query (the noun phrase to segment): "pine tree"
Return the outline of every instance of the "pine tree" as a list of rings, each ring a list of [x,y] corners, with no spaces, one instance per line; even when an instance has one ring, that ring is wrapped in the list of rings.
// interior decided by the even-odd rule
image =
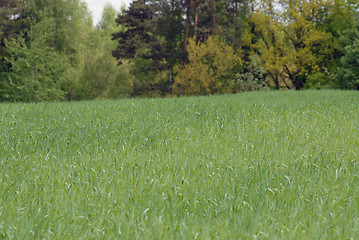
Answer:
[[[117,47],[113,52],[113,56],[121,63],[123,59],[128,59],[133,63],[132,68],[132,73],[136,76],[135,85],[135,94],[141,94],[145,91],[154,91],[169,92],[171,81],[168,81],[168,76],[171,76],[171,70],[173,65],[183,59],[182,40],[183,33],[182,16],[182,6],[180,2],[176,1],[158,1],[160,0],[148,1],[143,0],[141,1],[134,1],[126,11],[118,16],[116,22],[123,28],[112,36],[118,41]]]
[[[156,17],[156,9],[147,0],[142,0],[140,1],[134,1],[130,6],[128,10],[126,10],[124,14],[120,14],[116,20],[117,23],[126,29],[118,32],[113,35],[114,39],[118,40],[118,46],[113,52],[113,56],[118,59],[131,59],[135,57],[140,57],[146,59],[152,59],[154,60],[161,59],[161,46],[160,42],[155,36],[157,15]]]

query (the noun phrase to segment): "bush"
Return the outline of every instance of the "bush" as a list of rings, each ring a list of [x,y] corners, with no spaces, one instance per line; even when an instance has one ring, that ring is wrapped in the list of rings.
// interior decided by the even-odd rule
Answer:
[[[307,78],[303,88],[307,89],[325,89],[329,88],[329,80],[328,75],[322,72],[317,72],[310,74]]]
[[[173,89],[173,93],[181,95],[200,95],[231,92],[233,91],[233,80],[238,69],[241,65],[242,62],[239,56],[232,47],[220,41],[218,37],[211,36],[203,43],[197,43],[191,38],[188,45],[188,54],[189,62],[184,67],[181,65],[175,65],[174,70],[175,76]]]
[[[234,92],[249,91],[260,90],[264,90],[268,89],[268,85],[266,81],[267,74],[265,69],[261,63],[260,58],[255,56],[251,57],[249,62],[246,62],[244,71],[241,73],[237,73],[234,82]]]

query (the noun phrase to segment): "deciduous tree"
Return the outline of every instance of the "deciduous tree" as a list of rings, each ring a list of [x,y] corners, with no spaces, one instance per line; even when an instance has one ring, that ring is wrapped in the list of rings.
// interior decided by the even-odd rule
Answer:
[[[54,26],[52,21],[48,20],[37,24],[28,32],[28,37],[26,40],[22,35],[9,41],[6,45],[9,56],[5,60],[12,66],[0,85],[0,95],[3,101],[26,101],[28,102],[64,100],[65,92],[62,88],[64,83],[64,73],[68,66],[66,57],[59,54],[46,43],[51,40],[51,33]]]
[[[188,51],[188,62],[184,67],[179,64],[174,67],[175,76],[175,83],[173,87],[174,93],[181,95],[195,95],[212,94],[230,92],[234,92],[234,77],[238,70],[242,62],[237,52],[230,46],[220,41],[218,37],[214,36],[210,36],[205,42],[196,42],[193,38],[189,40]]]
[[[319,18],[320,14],[319,10],[327,3],[323,1],[314,2],[310,1],[290,0],[281,0],[279,5],[281,10],[275,9],[271,1],[263,2],[263,6],[262,10],[256,12],[251,16],[249,25],[253,28],[248,28],[243,38],[243,42],[247,49],[252,49],[251,54],[259,54],[270,77],[270,82],[277,88],[283,87],[301,89],[304,85],[308,76],[316,72],[324,72],[325,60],[331,57],[333,48],[332,35],[319,28],[314,20]]]

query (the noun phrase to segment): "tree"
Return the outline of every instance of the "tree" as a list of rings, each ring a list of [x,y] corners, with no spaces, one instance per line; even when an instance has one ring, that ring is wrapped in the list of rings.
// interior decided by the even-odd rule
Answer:
[[[339,0],[335,0],[331,1],[328,1],[328,6],[325,11],[324,17],[320,25],[322,29],[329,33],[333,36],[332,40],[333,44],[332,52],[332,56],[322,63],[325,65],[329,72],[335,74],[338,68],[341,64],[341,59],[345,54],[345,47],[353,43],[353,41],[349,40],[350,36],[354,32],[355,24],[354,24],[358,19],[358,14],[359,4],[357,1]]]
[[[0,83],[0,91],[1,100],[6,101],[25,101],[29,102],[63,100],[66,93],[62,89],[64,82],[63,74],[68,66],[66,57],[60,55],[46,43],[51,40],[51,34],[54,23],[49,20],[37,24],[28,32],[28,38],[26,43],[24,36],[21,36],[6,43],[7,50],[10,56],[5,59],[11,66],[10,70],[7,74],[5,79]]]
[[[146,59],[159,60],[162,58],[161,53],[162,46],[154,33],[156,32],[156,9],[145,0],[134,1],[126,11],[124,14],[120,14],[116,20],[117,23],[124,28],[114,34],[114,40],[118,40],[117,48],[113,52],[113,56],[117,59],[131,59],[136,57],[140,57]],[[155,70],[157,61],[153,61],[153,67]]]
[[[248,0],[227,0],[225,1],[211,0],[208,1],[204,1],[200,6],[200,11],[198,27],[199,29],[199,39],[204,39],[210,35],[215,35],[220,36],[228,43],[229,43],[235,47],[238,48],[240,44],[240,37],[241,33],[240,29],[243,22],[247,17]]]
[[[167,69],[171,69],[176,63],[182,62],[185,57],[185,53],[183,49],[184,42],[184,38],[183,15],[183,9],[181,1],[159,1],[159,14],[157,22],[157,33],[159,37],[164,39],[162,46],[163,46],[163,50],[164,58],[166,59]]]
[[[339,88],[346,89],[350,89],[359,90],[359,60],[358,62],[359,56],[359,26],[358,22],[354,24],[353,28],[348,30],[344,32],[339,41],[340,48],[339,48],[343,55],[340,60],[340,64],[337,71],[336,76],[336,82]]]
[[[345,89],[359,90],[359,61],[358,63],[359,55],[359,40],[355,40],[352,45],[347,46],[345,51],[345,55],[341,58],[341,65],[338,70],[336,78],[337,78],[337,81],[340,88]]]
[[[110,4],[106,4],[103,10],[101,18],[98,24],[97,23],[97,28],[107,35],[107,34],[111,34],[117,30],[119,30],[115,20],[118,13],[117,12],[114,7]]]
[[[335,38],[339,38],[343,32],[353,27],[353,23],[357,20],[358,16],[359,2],[354,0],[334,0],[330,1],[327,1],[327,7],[323,9],[324,13],[322,15],[326,16],[322,20],[321,24],[322,28],[331,33]]]
[[[253,13],[250,19],[249,28],[247,28],[242,40],[249,55],[259,54],[270,78],[269,82],[277,88],[283,87],[300,89],[304,87],[306,80],[310,74],[317,72],[325,72],[325,63],[326,59],[331,58],[333,46],[332,35],[320,29],[315,23],[313,19],[317,19],[319,14],[317,9],[321,9],[327,3],[319,1],[315,2],[295,0],[283,0],[279,2],[281,11],[274,8],[270,1],[261,3],[263,10]]]
[[[21,28],[25,27],[23,19],[24,6],[24,2],[20,0],[0,0],[0,51],[0,55],[3,54],[3,49],[5,46],[5,39],[8,40],[17,36],[20,32]]]
[[[8,71],[9,67],[10,67],[4,58],[9,55],[6,53],[5,44],[6,40],[10,40],[18,37],[21,31],[25,31],[30,27],[27,21],[24,17],[24,2],[20,0],[0,0],[0,81],[4,78],[4,74]]]
[[[175,81],[173,88],[174,94],[185,95],[199,95],[232,92],[234,91],[234,84],[233,79],[239,68],[242,63],[241,59],[232,47],[222,42],[216,36],[210,36],[205,42],[196,44],[196,42],[193,38],[189,40],[188,49],[189,57],[188,55],[189,62],[184,67],[179,64],[174,67]]]
[[[0,98],[10,101],[15,100],[31,101],[54,100],[63,99],[63,93],[67,93],[71,91],[70,87],[72,82],[76,81],[80,71],[81,61],[79,52],[83,50],[83,38],[92,25],[86,6],[78,0],[27,0],[24,4],[24,8],[21,14],[10,17],[11,20],[20,16],[30,27],[21,29],[21,36],[8,41],[5,50],[6,54],[3,60],[7,68],[3,73],[0,80],[1,90],[4,95]],[[12,91],[19,88],[19,91]]]
[[[111,40],[111,34],[116,31],[120,30],[115,21],[117,13],[115,9],[110,5],[106,5],[103,11],[102,17],[96,28],[91,31],[84,40],[85,44],[85,48],[81,52],[82,64],[78,82],[73,85],[71,89],[78,89],[72,92],[73,98],[78,99],[112,98],[122,97],[131,93],[133,89],[131,78],[125,68],[129,68],[128,64],[124,64],[119,69],[117,66],[117,62],[112,55],[112,51],[116,46],[116,41]]]
[[[167,77],[163,77],[165,71],[167,76],[169,71],[180,56],[183,53],[177,41],[181,38],[181,33],[180,29],[181,23],[181,12],[179,6],[176,2],[158,1],[134,1],[124,13],[119,15],[116,21],[123,28],[114,34],[114,39],[118,40],[117,48],[113,52],[113,56],[118,60],[120,64],[126,59],[131,61],[132,72],[135,77],[134,84],[135,89],[134,94],[142,94],[147,91],[159,91],[164,93],[169,92],[170,86],[170,82]]]

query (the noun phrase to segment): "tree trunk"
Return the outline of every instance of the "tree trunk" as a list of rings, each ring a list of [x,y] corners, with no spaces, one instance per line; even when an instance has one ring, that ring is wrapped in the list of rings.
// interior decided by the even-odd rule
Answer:
[[[194,33],[194,37],[195,41],[197,41],[198,33],[198,16],[199,12],[198,14],[199,10],[199,0],[196,0],[195,5],[195,20]]]
[[[215,16],[216,10],[216,4],[214,0],[212,0],[211,3],[212,7],[211,5],[212,9],[211,8],[212,12],[212,30],[211,28],[212,35],[215,35],[215,28],[216,20]]]
[[[190,10],[190,6],[191,2],[192,1],[188,0],[186,2],[186,21],[185,25],[184,48],[184,52],[187,53],[187,49],[189,34],[189,26]],[[186,59],[184,57],[183,61],[183,65],[184,67],[186,63]]]
[[[173,80],[173,71],[171,66],[170,71],[169,81],[170,85],[169,94],[171,97],[172,93],[172,89],[174,81]]]
[[[235,27],[234,40],[236,41],[238,37],[238,28],[237,24],[238,16],[238,0],[235,0],[235,19],[234,21]]]

